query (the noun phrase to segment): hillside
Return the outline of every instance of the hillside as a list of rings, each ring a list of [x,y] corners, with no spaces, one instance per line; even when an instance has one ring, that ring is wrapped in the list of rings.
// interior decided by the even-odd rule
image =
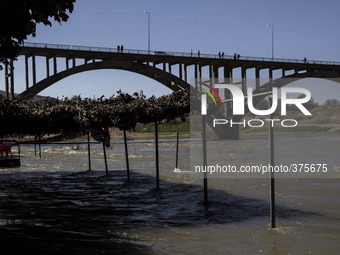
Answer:
[[[52,97],[42,96],[37,95],[37,96],[34,97],[35,99],[47,101],[47,102],[51,101],[55,101],[56,99]],[[6,92],[2,90],[0,90],[0,96],[5,96],[6,94]],[[19,94],[15,93],[15,97],[16,96]]]
[[[287,116],[275,116],[275,119],[294,119],[298,122],[297,126],[293,128],[289,128],[283,127],[279,124],[275,123],[275,134],[340,134],[340,106],[319,106],[311,110],[312,116],[306,116],[299,111],[295,111],[287,112]],[[268,133],[268,125],[260,128],[252,128],[248,127],[239,129],[242,136],[260,134],[264,134]],[[249,114],[246,117],[247,120],[252,118]]]

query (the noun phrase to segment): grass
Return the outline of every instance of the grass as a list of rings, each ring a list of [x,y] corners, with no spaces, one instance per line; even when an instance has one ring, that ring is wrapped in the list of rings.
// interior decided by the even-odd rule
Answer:
[[[331,127],[323,126],[315,126],[311,125],[313,126],[297,126],[293,128],[285,127],[281,127],[275,126],[275,134],[318,134],[325,133],[331,130],[332,129]],[[267,127],[255,128],[241,128],[240,130],[240,134],[248,134],[246,135],[268,133],[268,125]]]
[[[179,131],[181,133],[189,133],[190,131],[190,122],[188,117],[187,120],[184,122],[183,122],[179,119],[174,120],[169,122],[160,123],[158,126],[158,131],[161,132],[175,132]],[[136,132],[143,133],[154,133],[155,131],[155,125],[153,124],[149,124],[145,125],[140,125],[137,127],[136,128]]]

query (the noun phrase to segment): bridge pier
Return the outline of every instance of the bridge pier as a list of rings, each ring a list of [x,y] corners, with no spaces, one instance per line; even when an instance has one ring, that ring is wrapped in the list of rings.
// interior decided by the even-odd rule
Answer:
[[[184,64],[184,80],[187,84],[187,66],[188,65]]]
[[[36,64],[35,57],[36,56],[32,55],[32,65],[33,79],[33,87],[36,83]]]
[[[29,89],[29,75],[28,64],[28,60],[29,56],[27,55],[25,55],[25,72],[26,86],[26,90]]]
[[[232,82],[232,70],[230,67],[229,63],[224,66],[224,82],[228,84],[231,84]],[[230,101],[225,104],[225,108],[224,110],[226,114],[227,117],[231,117],[232,115],[232,102]],[[224,96],[226,100],[231,99],[231,94],[229,90],[224,90]]]
[[[217,125],[217,126],[213,128],[207,124],[207,136],[209,139],[222,140],[238,140],[239,138],[239,127],[238,125],[234,125],[231,127],[228,125]]]
[[[46,77],[49,77],[50,76],[50,72],[49,61],[50,58],[46,56]]]
[[[6,98],[9,98],[9,81],[8,77],[9,79],[8,69],[8,65],[9,64],[5,63],[5,92]]]
[[[56,56],[53,56],[53,61],[54,75],[58,74],[57,73],[57,60]]]
[[[261,68],[257,67],[255,69],[256,85],[256,89],[259,89],[260,85],[260,69]]]
[[[182,65],[183,64],[179,63],[179,78],[182,79],[183,79],[182,69]]]
[[[12,98],[12,100],[15,96],[14,89],[14,71],[13,60],[10,60],[9,63],[5,63],[5,94],[6,98]]]
[[[14,88],[14,73],[13,60],[10,60],[10,77],[11,93],[11,98],[13,99],[15,97]]]
[[[246,75],[246,70],[247,70],[245,66],[243,66],[241,67],[242,83],[242,91],[245,96],[247,95],[247,90]]]

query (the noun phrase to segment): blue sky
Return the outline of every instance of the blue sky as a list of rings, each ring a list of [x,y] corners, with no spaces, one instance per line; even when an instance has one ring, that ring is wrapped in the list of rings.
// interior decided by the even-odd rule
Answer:
[[[106,47],[114,47],[123,44],[125,48],[136,49],[147,49],[147,14],[143,13],[146,10],[151,13],[151,50],[189,52],[199,50],[203,53],[217,53],[221,51],[231,55],[236,52],[244,56],[271,57],[271,28],[265,25],[269,23],[274,24],[274,56],[280,58],[331,60],[340,61],[340,35],[339,31],[340,19],[339,13],[340,7],[340,1],[334,0],[296,0],[292,1],[264,0],[176,0],[169,1],[161,0],[78,0],[75,4],[74,12],[70,16],[69,21],[60,25],[54,22],[52,27],[38,26],[36,38],[29,37],[27,41],[49,43]],[[84,73],[70,77],[43,91],[41,95],[62,96],[70,96],[80,94],[84,97],[99,97],[103,95],[110,96],[120,88],[129,93],[142,90],[150,97],[153,93],[157,96],[172,92],[163,86],[149,79],[136,74],[115,70],[103,70]],[[16,76],[20,75],[16,84],[17,93],[24,89],[24,79],[22,59],[19,59]],[[330,94],[334,94],[334,90],[330,89]]]

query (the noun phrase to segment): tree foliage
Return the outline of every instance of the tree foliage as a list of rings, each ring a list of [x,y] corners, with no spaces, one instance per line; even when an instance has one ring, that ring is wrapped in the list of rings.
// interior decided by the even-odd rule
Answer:
[[[41,23],[50,26],[52,25],[51,18],[59,23],[67,21],[69,17],[67,13],[68,12],[72,13],[75,0],[0,0],[0,62],[4,63],[9,59],[15,60],[18,55],[20,46],[27,37],[27,36],[35,33],[36,24]]]
[[[180,90],[169,95],[158,98],[152,97],[148,99],[141,93],[135,93],[132,95],[118,91],[118,95],[107,98],[102,97],[98,99],[93,99],[76,97],[53,101],[41,101],[34,99],[26,101],[15,98],[10,100],[0,96],[0,136],[23,136],[30,135],[35,136],[84,131],[88,129],[101,129],[111,127],[116,127],[122,130],[127,130],[134,129],[138,123],[152,123],[156,121],[166,120],[170,120],[181,117],[184,121],[190,107],[189,92]]]
[[[324,102],[323,106],[338,106],[340,105],[340,101],[336,99],[328,99]]]

